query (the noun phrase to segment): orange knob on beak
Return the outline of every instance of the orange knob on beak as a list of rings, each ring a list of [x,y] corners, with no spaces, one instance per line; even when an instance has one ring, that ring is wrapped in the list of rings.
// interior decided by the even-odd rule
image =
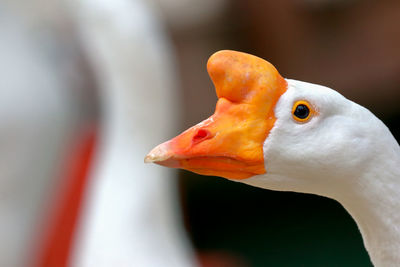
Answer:
[[[226,50],[218,52],[211,56],[207,65],[208,72],[215,86],[218,98],[215,112],[211,117],[187,130],[178,136],[154,148],[145,158],[145,162],[152,162],[168,167],[185,169],[199,174],[225,177],[229,179],[244,179],[266,172],[264,165],[263,144],[275,122],[274,108],[280,97],[287,89],[287,83],[270,63],[260,58],[244,53]]]

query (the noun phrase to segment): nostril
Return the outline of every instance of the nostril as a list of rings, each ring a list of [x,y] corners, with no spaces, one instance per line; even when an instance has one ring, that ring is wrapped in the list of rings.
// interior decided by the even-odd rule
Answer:
[[[204,129],[199,129],[193,137],[192,141],[194,142],[192,143],[198,143],[207,139],[210,137],[211,137],[211,133],[208,130]]]

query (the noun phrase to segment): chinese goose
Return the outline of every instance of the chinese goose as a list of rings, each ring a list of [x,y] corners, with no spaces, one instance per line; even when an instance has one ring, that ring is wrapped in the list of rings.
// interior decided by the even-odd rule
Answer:
[[[196,266],[196,261],[185,234],[179,226],[180,218],[177,202],[176,181],[164,178],[172,176],[171,170],[145,168],[139,160],[149,145],[171,131],[176,119],[169,106],[174,105],[174,79],[170,44],[154,11],[145,0],[89,1],[34,1],[0,1],[0,12],[2,19],[0,26],[0,68],[2,75],[0,86],[0,219],[0,266],[166,266]],[[93,80],[86,67],[93,69],[99,90],[103,123],[99,132],[92,130],[97,121],[93,115],[97,100],[91,86]],[[149,102],[155,104],[157,112],[165,115],[148,120],[145,116]],[[152,125],[167,124],[160,132],[151,132]],[[84,39],[79,44],[75,29],[82,29]],[[71,9],[64,8],[69,4]]]
[[[275,68],[265,60],[248,54],[232,51],[220,51],[211,56],[207,64],[208,72],[215,86],[218,98],[215,112],[211,117],[187,130],[178,136],[154,148],[145,158],[145,162],[153,162],[164,166],[189,170],[200,174],[218,176],[258,187],[275,190],[303,192],[325,196],[339,201],[354,218],[362,234],[365,246],[375,266],[398,266],[400,262],[400,216],[397,211],[400,207],[400,150],[398,144],[386,126],[369,111],[363,107],[347,99],[332,89],[319,85],[282,78]]]
[[[96,1],[86,0],[74,2],[79,27],[85,52],[98,81],[103,120],[100,130],[99,145],[91,172],[91,176],[84,200],[81,219],[70,262],[72,266],[194,266],[196,262],[189,243],[180,224],[180,215],[177,206],[176,180],[165,179],[173,174],[162,169],[147,169],[139,160],[145,152],[147,146],[163,134],[170,132],[176,121],[170,114],[176,112],[169,107],[175,103],[175,83],[170,44],[154,11],[146,1],[138,0]],[[153,111],[164,115],[150,120],[146,117],[150,103],[155,106]],[[152,131],[153,125],[165,125],[160,132]]]

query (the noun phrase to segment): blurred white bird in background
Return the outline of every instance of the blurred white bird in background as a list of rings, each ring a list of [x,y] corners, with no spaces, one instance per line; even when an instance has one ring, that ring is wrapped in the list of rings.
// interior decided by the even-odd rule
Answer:
[[[54,2],[50,1],[15,1],[1,0],[0,5],[1,22],[0,27],[0,70],[3,75],[0,84],[0,186],[1,190],[0,213],[0,237],[8,242],[2,242],[0,249],[0,266],[189,266],[197,265],[191,247],[184,232],[177,202],[176,182],[168,170],[143,165],[142,156],[149,148],[167,135],[171,135],[178,122],[177,111],[170,108],[178,106],[176,75],[172,50],[155,7],[146,1],[139,0]],[[163,19],[176,21],[177,13],[168,9]],[[195,11],[200,8],[185,1],[183,4]],[[202,16],[192,16],[193,23],[198,23]],[[168,6],[168,1],[160,1],[162,7]]]
[[[177,125],[177,112],[170,106],[178,106],[174,68],[171,58],[172,53],[167,40],[152,12],[142,1],[89,1],[76,1],[78,13],[78,23],[89,60],[99,82],[103,120],[100,133],[99,148],[96,158],[86,205],[83,212],[83,223],[80,229],[74,252],[74,266],[191,266],[195,262],[187,241],[183,233],[177,206],[176,180],[171,179],[172,172],[166,172],[160,168],[151,170],[143,164],[141,154],[165,133],[169,135]],[[161,126],[161,131],[154,131],[156,125]]]

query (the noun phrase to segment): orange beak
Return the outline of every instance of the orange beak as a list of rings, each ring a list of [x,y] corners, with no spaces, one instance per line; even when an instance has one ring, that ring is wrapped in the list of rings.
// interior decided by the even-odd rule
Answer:
[[[208,72],[215,86],[218,98],[215,113],[208,119],[190,128],[178,136],[154,148],[145,158],[146,163],[152,162],[168,167],[185,169],[199,174],[225,177],[229,179],[244,179],[266,172],[264,165],[263,144],[266,139],[276,120],[274,113],[274,108],[280,97],[287,89],[287,83],[270,63],[260,58],[244,53],[226,50],[218,52],[211,56],[207,65]]]

